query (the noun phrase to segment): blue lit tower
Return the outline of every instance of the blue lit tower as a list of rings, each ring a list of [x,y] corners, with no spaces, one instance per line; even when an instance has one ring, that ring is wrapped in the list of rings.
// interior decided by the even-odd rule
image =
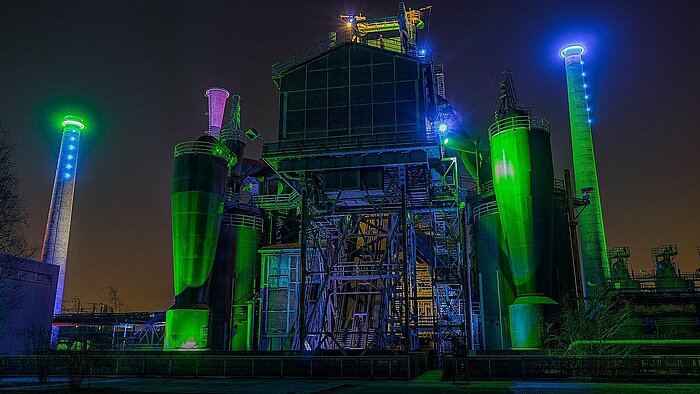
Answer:
[[[590,108],[588,104],[587,86],[585,82],[582,55],[585,49],[580,45],[571,45],[562,49],[561,55],[565,60],[565,64],[569,105],[572,146],[576,192],[588,198],[590,204],[580,212],[579,221],[584,281],[584,289],[589,290],[590,284],[597,285],[610,277],[610,269],[608,263],[606,242],[598,181],[591,129]]]
[[[50,207],[42,252],[42,262],[54,264],[60,267],[54,306],[54,314],[61,313],[62,305],[71,219],[80,136],[80,132],[84,128],[83,119],[77,116],[67,115],[62,122],[63,132]]]

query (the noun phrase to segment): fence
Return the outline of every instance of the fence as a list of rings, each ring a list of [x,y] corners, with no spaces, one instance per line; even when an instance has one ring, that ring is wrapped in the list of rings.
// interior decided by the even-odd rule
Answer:
[[[199,353],[161,353],[159,354],[94,354],[89,356],[90,376],[159,377],[202,377],[297,378],[347,378],[412,379],[426,371],[428,367],[428,353],[413,353],[406,355],[374,356],[274,356],[248,355],[211,355]],[[75,361],[75,357],[60,353],[50,356],[0,356],[0,376],[36,376],[37,357],[48,357],[43,360],[49,376],[66,376],[70,363]]]
[[[632,380],[700,380],[700,356],[653,356],[649,355],[619,356],[557,356],[535,355],[530,356],[504,355],[502,356],[469,356],[465,359],[453,359],[450,355],[443,360],[443,379],[452,379],[457,376],[471,380],[510,379],[558,379],[588,379],[617,381]]]

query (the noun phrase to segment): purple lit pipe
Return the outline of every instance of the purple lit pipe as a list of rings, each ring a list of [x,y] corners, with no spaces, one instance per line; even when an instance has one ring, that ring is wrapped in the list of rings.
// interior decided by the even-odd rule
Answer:
[[[205,96],[208,97],[208,106],[209,128],[207,133],[218,140],[220,137],[220,132],[221,130],[226,101],[229,96],[229,92],[222,88],[210,88],[206,90]]]

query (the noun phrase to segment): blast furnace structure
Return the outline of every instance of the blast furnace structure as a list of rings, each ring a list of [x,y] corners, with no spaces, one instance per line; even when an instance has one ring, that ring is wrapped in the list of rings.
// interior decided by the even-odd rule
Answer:
[[[574,193],[567,171],[557,180],[553,171],[549,123],[518,104],[511,75],[506,71],[498,92],[499,102],[487,144],[470,135],[446,97],[444,67],[434,63],[432,51],[417,40],[431,7],[411,11],[401,3],[396,17],[370,18],[360,14],[340,16],[345,28],[327,39],[272,66],[272,78],[279,91],[279,128],[276,142],[263,142],[262,160],[244,158],[246,141],[262,139],[256,129],[240,129],[240,97],[233,95],[228,126],[221,126],[227,96],[221,88],[208,90],[210,125],[206,137],[176,146],[173,191],[173,230],[176,302],[168,313],[166,349],[250,350],[320,352],[336,350],[343,352],[434,350],[438,356],[456,350],[533,350],[543,347],[539,324],[553,317],[564,294],[582,294],[576,215],[592,201]]]

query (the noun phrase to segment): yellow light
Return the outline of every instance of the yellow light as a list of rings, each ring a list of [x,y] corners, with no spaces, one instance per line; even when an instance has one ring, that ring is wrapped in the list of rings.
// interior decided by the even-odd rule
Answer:
[[[354,25],[350,22],[347,22],[346,25],[349,29],[350,28]]]

